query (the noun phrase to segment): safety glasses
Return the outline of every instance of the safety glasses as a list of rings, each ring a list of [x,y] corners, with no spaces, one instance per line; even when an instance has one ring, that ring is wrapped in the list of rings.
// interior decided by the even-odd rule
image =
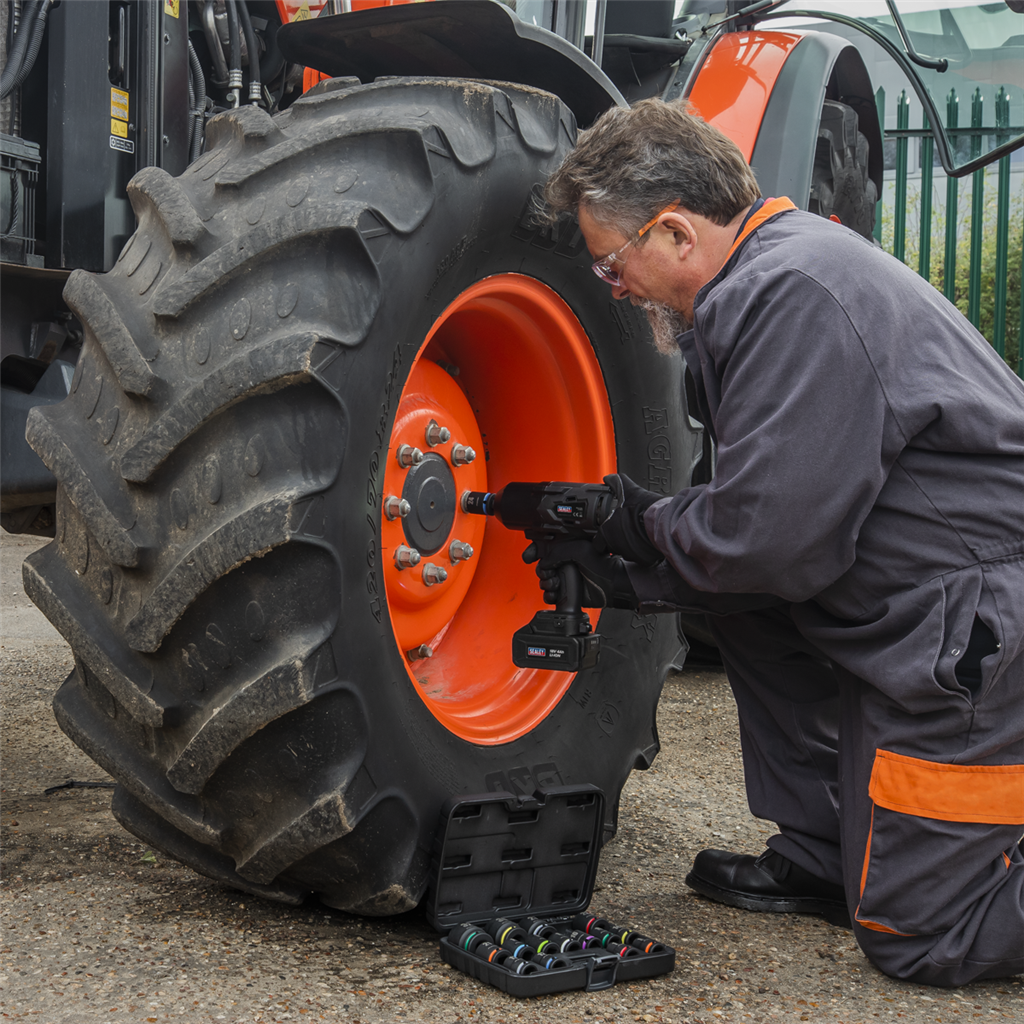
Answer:
[[[627,242],[618,250],[593,263],[592,270],[600,279],[613,286],[621,286],[621,275],[625,267],[625,262],[623,255],[629,247],[637,243],[658,221],[664,214],[672,212],[680,205],[682,199],[677,199],[660,211],[646,224],[639,231],[634,238]],[[615,268],[616,263],[622,263],[622,270]]]

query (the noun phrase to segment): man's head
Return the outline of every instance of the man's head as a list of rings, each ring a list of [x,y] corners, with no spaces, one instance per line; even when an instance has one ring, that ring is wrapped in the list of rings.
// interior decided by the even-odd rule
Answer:
[[[577,214],[590,251],[598,260],[616,254],[607,266],[612,267],[613,293],[618,299],[628,296],[647,309],[661,349],[682,319],[690,319],[695,292],[719,270],[732,239],[731,224],[761,195],[756,180],[738,148],[723,133],[687,112],[685,104],[646,100],[629,109],[611,108],[589,129],[581,132],[576,146],[546,184],[545,196],[552,219],[566,212]]]

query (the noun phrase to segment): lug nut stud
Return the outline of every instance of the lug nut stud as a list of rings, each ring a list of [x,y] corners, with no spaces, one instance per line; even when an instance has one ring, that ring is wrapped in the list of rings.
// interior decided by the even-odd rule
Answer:
[[[420,552],[405,545],[400,545],[395,549],[394,560],[396,567],[400,570],[413,567],[419,563],[421,559]]]
[[[406,517],[411,510],[411,505],[407,500],[391,495],[386,498],[384,502],[384,512],[387,519],[392,520]]]
[[[396,457],[399,464],[402,468],[409,468],[420,464],[423,459],[423,454],[421,450],[406,444],[401,444],[397,450]]]
[[[476,458],[476,451],[470,447],[459,444],[452,445],[450,458],[453,465],[458,466],[470,463]]]
[[[432,419],[427,426],[425,431],[426,441],[429,446],[432,447],[448,442],[451,436],[449,429],[439,425],[436,421]]]
[[[474,554],[474,550],[470,544],[457,540],[453,540],[450,544],[448,550],[449,558],[453,563],[471,558]]]
[[[443,568],[432,563],[428,563],[423,567],[422,574],[423,583],[427,586],[432,586],[436,584],[442,583],[447,579],[448,575],[447,571]]]
[[[406,656],[409,661],[428,659],[433,657],[433,649],[426,644],[422,644],[406,652]]]

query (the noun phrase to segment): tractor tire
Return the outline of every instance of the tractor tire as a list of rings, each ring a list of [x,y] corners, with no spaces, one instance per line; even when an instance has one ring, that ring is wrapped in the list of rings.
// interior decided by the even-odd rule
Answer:
[[[826,218],[833,217],[866,238],[873,237],[875,211],[878,198],[875,185],[869,176],[868,163],[869,143],[859,130],[858,115],[848,104],[826,99],[823,105],[812,176],[809,211]]]
[[[530,218],[533,190],[558,164],[576,136],[572,113],[551,94],[502,83],[402,78],[325,81],[274,118],[251,106],[218,116],[208,125],[208,152],[178,178],[147,168],[128,187],[140,224],[109,274],[73,273],[64,296],[85,327],[86,341],[67,401],[32,412],[28,439],[59,480],[56,539],[25,562],[25,589],[74,649],[75,667],[54,698],[61,728],[117,781],[114,815],[145,843],[236,889],[296,904],[315,893],[326,905],[372,916],[411,910],[424,895],[440,808],[453,795],[593,783],[606,793],[605,841],[615,832],[619,793],[632,768],[649,766],[658,749],[655,715],[663,678],[681,662],[675,618],[601,612],[598,666],[575,674],[516,669],[511,663],[511,634],[544,605],[520,535],[460,510],[461,491],[499,488],[510,480],[596,480],[618,468],[665,494],[683,485],[699,439],[687,427],[680,360],[655,353],[642,314],[610,300],[574,223],[539,229]],[[420,563],[401,568],[402,548],[419,550]]]

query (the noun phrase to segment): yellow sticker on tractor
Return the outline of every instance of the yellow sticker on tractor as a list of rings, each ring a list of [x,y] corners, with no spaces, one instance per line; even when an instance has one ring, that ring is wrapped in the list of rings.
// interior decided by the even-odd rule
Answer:
[[[166,14],[174,18],[179,18],[179,14],[180,0],[165,0],[164,6],[164,10]]]
[[[129,96],[128,92],[115,88],[111,88],[111,103],[110,116],[121,120],[127,122],[129,118]]]
[[[127,138],[128,132],[128,126],[126,122],[115,119],[111,119],[110,130],[111,134],[123,138]]]

